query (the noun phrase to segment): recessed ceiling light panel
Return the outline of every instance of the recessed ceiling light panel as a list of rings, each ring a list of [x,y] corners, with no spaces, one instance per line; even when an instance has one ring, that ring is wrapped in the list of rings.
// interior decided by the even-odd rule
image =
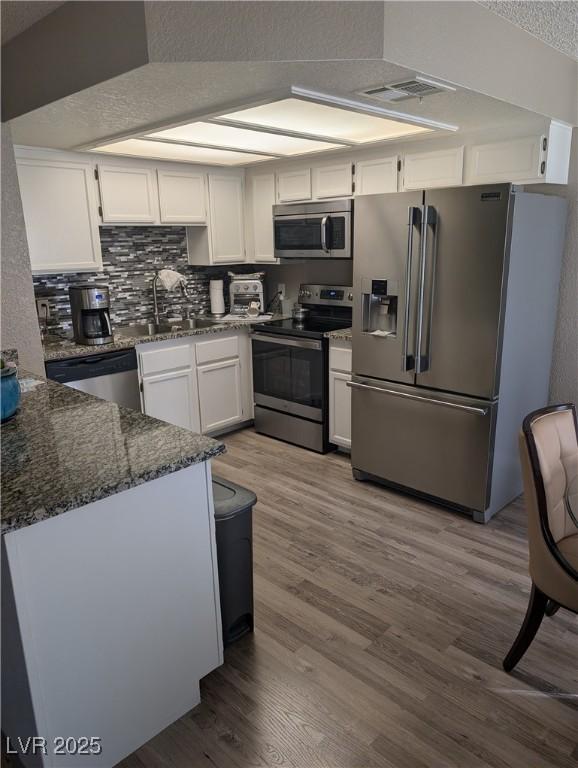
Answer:
[[[178,142],[189,142],[195,144],[210,145],[214,147],[233,148],[245,151],[284,156],[299,155],[332,149],[338,146],[327,142],[272,133],[207,122],[196,122],[148,134],[149,138]]]
[[[266,160],[275,159],[270,156],[238,152],[216,148],[201,147],[141,139],[129,139],[98,147],[91,151],[116,155],[126,155],[161,160],[230,166],[242,165]]]
[[[380,141],[428,132],[428,128],[361,112],[294,98],[290,98],[241,110],[221,116],[220,120],[229,120],[240,123],[278,130],[288,130],[306,135],[316,135],[331,139],[351,142],[357,144]]]

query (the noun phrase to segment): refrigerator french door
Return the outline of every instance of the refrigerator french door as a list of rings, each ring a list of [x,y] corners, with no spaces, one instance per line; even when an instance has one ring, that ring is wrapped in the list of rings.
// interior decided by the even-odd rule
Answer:
[[[511,197],[509,184],[360,197],[356,202],[354,282],[352,413],[352,463],[356,476],[377,478],[470,510],[484,511],[489,501],[493,441],[496,419],[501,345],[507,273]]]

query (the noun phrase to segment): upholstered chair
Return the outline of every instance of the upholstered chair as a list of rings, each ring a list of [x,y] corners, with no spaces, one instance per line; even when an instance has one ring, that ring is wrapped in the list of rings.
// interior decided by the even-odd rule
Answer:
[[[545,614],[552,616],[560,607],[578,613],[578,480],[578,430],[575,405],[561,405],[546,408],[533,412],[525,418],[520,436],[520,452],[524,485],[524,495],[528,518],[529,566],[532,586],[528,609],[521,629],[503,663],[504,669],[509,672],[516,666],[533,640]]]

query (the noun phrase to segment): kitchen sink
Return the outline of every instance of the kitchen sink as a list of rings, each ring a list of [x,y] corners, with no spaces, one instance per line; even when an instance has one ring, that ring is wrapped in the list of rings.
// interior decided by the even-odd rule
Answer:
[[[164,322],[157,324],[152,322],[122,327],[115,329],[114,335],[118,338],[129,337],[146,337],[158,334],[171,333],[188,330],[209,328],[219,323],[218,321],[207,318],[191,318],[172,322]]]

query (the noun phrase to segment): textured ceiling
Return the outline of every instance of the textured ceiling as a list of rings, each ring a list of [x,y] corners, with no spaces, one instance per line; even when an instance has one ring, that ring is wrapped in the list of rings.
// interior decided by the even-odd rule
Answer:
[[[26,0],[2,0],[0,7],[1,13],[1,41],[2,45],[18,35],[30,27],[38,21],[51,13],[64,3],[50,0],[38,0],[29,2]]]
[[[578,60],[578,2],[551,0],[547,2],[518,0],[478,0],[481,4],[554,48],[571,57]]]
[[[104,140],[115,135],[142,132],[148,127],[185,121],[188,116],[208,114],[230,105],[246,103],[267,93],[293,84],[322,90],[352,93],[360,89],[406,77],[414,72],[383,61],[344,62],[264,62],[260,63],[194,62],[178,64],[151,64],[53,103],[11,121],[14,143],[68,149]],[[403,102],[393,109],[457,124],[465,131],[481,129],[485,126],[511,124],[521,119],[528,120],[532,115],[525,110],[470,91],[460,90],[456,93],[440,94],[428,97],[421,103],[416,100]]]

